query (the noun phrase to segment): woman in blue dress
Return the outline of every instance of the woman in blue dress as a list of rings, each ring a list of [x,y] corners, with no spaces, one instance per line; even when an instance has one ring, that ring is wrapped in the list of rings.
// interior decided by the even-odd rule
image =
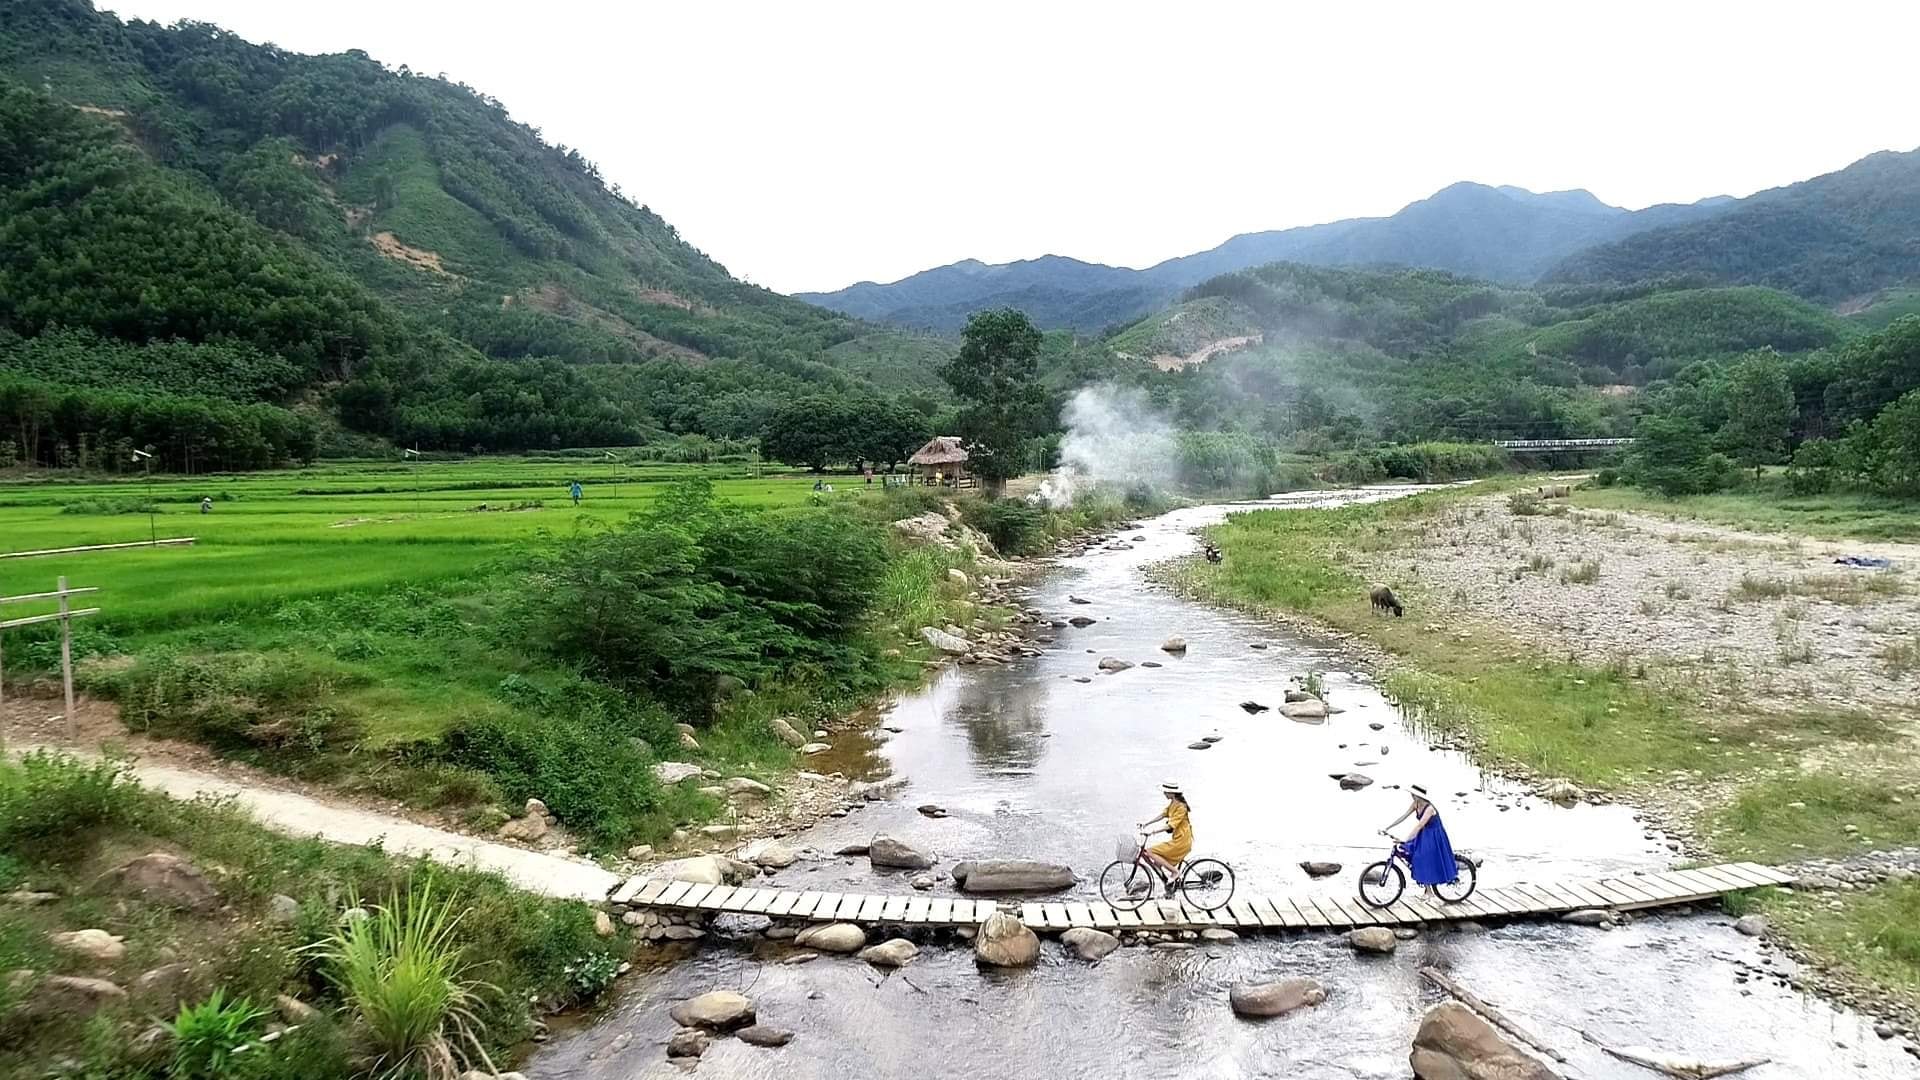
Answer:
[[[1421,886],[1428,897],[1434,897],[1434,886],[1452,883],[1458,877],[1453,848],[1438,810],[1423,787],[1413,784],[1411,803],[1407,810],[1387,826],[1385,832],[1411,817],[1415,820],[1414,830],[1403,843],[1415,882]]]

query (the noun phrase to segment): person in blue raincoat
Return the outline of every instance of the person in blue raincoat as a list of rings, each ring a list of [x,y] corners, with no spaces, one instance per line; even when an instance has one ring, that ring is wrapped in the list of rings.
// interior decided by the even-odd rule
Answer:
[[[1408,818],[1414,818],[1415,828],[1403,843],[1414,880],[1430,898],[1434,893],[1434,886],[1448,884],[1457,879],[1457,869],[1452,845],[1438,809],[1422,786],[1411,785],[1412,798],[1408,809],[1385,827],[1388,832]]]

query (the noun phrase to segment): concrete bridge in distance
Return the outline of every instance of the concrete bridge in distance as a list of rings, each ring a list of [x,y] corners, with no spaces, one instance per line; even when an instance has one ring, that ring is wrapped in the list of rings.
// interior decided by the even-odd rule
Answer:
[[[1564,439],[1536,439],[1496,440],[1493,445],[1514,453],[1571,452],[1612,449],[1632,445],[1635,441],[1632,437],[1618,438]]]

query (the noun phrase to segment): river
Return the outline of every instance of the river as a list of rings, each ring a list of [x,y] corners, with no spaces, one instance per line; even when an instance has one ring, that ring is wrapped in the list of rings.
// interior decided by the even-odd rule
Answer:
[[[1440,997],[1416,972],[1437,965],[1568,1056],[1567,1074],[1597,1080],[1644,1080],[1654,1074],[1606,1056],[1581,1036],[1711,1060],[1771,1057],[1747,1079],[1915,1076],[1914,1061],[1874,1036],[1868,1022],[1786,986],[1792,964],[1713,913],[1644,916],[1613,930],[1518,922],[1484,931],[1426,930],[1386,958],[1356,956],[1339,935],[1287,933],[1170,952],[1132,946],[1089,966],[1048,943],[1034,970],[980,973],[964,942],[925,937],[918,960],[891,976],[850,957],[778,964],[786,947],[748,934],[692,951],[664,951],[623,980],[591,1022],[559,1033],[525,1067],[535,1080],[603,1080],[680,1075],[686,1067],[663,1058],[673,1002],[712,989],[739,989],[755,999],[762,1022],[798,1032],[782,1050],[718,1039],[696,1071],[726,1078],[964,1077],[1403,1078],[1419,1013]],[[1672,858],[1664,841],[1623,805],[1556,807],[1428,742],[1335,645],[1172,596],[1146,580],[1147,565],[1194,551],[1193,529],[1258,505],[1301,508],[1408,493],[1397,488],[1283,496],[1268,503],[1180,509],[1124,534],[1131,549],[1065,558],[1034,584],[1030,604],[1059,619],[1081,614],[1100,620],[1085,629],[1058,629],[1044,656],[1012,665],[951,667],[886,711],[865,768],[909,778],[906,793],[790,838],[825,853],[885,832],[941,857],[937,873],[963,857],[1031,857],[1075,866],[1085,896],[1130,824],[1158,814],[1162,780],[1180,781],[1190,798],[1199,853],[1231,862],[1242,894],[1317,888],[1350,896],[1355,869],[1383,853],[1377,830],[1405,808],[1404,784],[1422,783],[1440,799],[1455,846],[1483,858],[1482,885],[1665,867]],[[1271,1022],[1240,1021],[1226,1003],[1233,982],[1300,974],[1316,976],[1330,989],[1327,1003]],[[826,856],[781,871],[772,884],[840,891],[909,892],[906,875],[879,876],[864,860]],[[1322,671],[1327,701],[1344,711],[1317,725],[1241,710],[1246,699],[1277,706],[1292,679]],[[1314,887],[1295,864],[1310,858],[1345,863],[1343,874]],[[1329,775],[1358,770],[1377,781],[1361,791],[1343,791]],[[1095,668],[1102,656],[1161,664],[1104,675]],[[1175,634],[1189,642],[1184,656],[1159,650]],[[939,804],[950,816],[928,819],[915,806]],[[1203,752],[1187,745],[1215,733],[1221,741]]]

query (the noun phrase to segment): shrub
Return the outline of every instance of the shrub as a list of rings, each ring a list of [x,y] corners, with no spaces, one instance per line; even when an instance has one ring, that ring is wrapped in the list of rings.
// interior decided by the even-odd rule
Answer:
[[[579,712],[530,715],[519,711],[495,713],[467,718],[444,735],[436,755],[445,763],[490,775],[511,804],[533,797],[541,798],[559,818],[599,841],[619,841],[640,831],[643,819],[660,805],[660,789],[650,770],[651,758],[633,743],[634,728],[623,728],[593,708]],[[671,727],[663,733],[653,732],[656,740],[670,736]]]
[[[963,504],[962,513],[967,523],[986,535],[1000,552],[1007,554],[1024,554],[1044,546],[1046,539],[1046,512],[1040,507],[1020,499],[1003,498],[991,500],[972,500]]]
[[[140,497],[103,497],[98,496],[79,499],[62,506],[61,513],[80,515],[111,515],[161,513],[166,511],[157,503]]]
[[[1600,468],[1593,477],[1594,485],[1601,488],[1610,488],[1617,485],[1621,477],[1620,470],[1611,466]]]
[[[368,676],[324,660],[287,653],[230,653],[195,655],[155,649],[131,667],[102,676],[95,685],[120,702],[123,721],[132,729],[203,742],[224,753],[281,767],[300,764],[327,753],[351,750],[364,730],[360,720],[336,700],[335,690],[365,684]]]
[[[231,1075],[234,1053],[255,1038],[267,1013],[244,998],[227,1001],[224,989],[216,989],[210,997],[199,1004],[182,1005],[176,1019],[163,1025],[172,1038],[173,1052],[169,1073],[171,1080],[222,1080]]]
[[[15,766],[0,764],[0,851],[27,856],[58,852],[72,838],[99,827],[128,822],[139,816],[136,789],[127,780],[125,766],[118,763],[87,763],[71,757],[36,751],[23,757]]]
[[[476,1014],[485,986],[467,976],[471,966],[462,959],[459,931],[464,912],[456,912],[454,898],[436,899],[431,878],[402,895],[396,890],[365,917],[346,920],[312,949],[323,959],[323,971],[364,1027],[375,1056],[374,1071],[386,1075],[422,1074],[430,1080],[450,1080],[462,1071],[461,1063],[471,1056],[487,1062],[480,1040],[485,1030]]]
[[[1636,484],[1670,497],[1711,492],[1724,486],[1734,466],[1725,455],[1711,452],[1706,432],[1692,419],[1674,416],[1651,415],[1642,419],[1636,433],[1636,442],[1629,460],[1630,474]]]
[[[1593,584],[1600,579],[1600,563],[1596,560],[1585,560],[1562,569],[1560,580],[1568,584]]]

